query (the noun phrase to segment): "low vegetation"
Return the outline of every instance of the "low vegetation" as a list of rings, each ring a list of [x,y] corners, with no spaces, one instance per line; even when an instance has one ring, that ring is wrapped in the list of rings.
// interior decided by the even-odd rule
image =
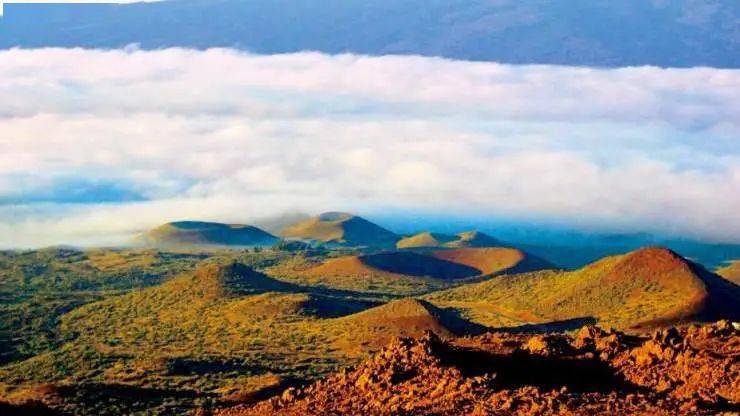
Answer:
[[[334,212],[327,212],[289,226],[283,229],[280,235],[285,238],[308,240],[339,245],[375,247],[393,247],[399,238],[396,234],[361,217],[346,213]]]
[[[33,356],[51,349],[59,344],[61,335],[58,330],[59,318],[65,313],[85,304],[131,289],[153,286],[180,272],[191,269],[206,256],[198,254],[184,254],[166,253],[150,250],[96,250],[84,251],[60,248],[34,251],[0,253],[0,364]]]
[[[726,279],[736,284],[740,284],[740,260],[734,260],[729,262],[725,265],[717,269],[716,273]]]
[[[425,298],[439,307],[454,309],[473,321],[489,327],[509,326],[513,322],[532,324],[577,319],[598,321],[600,325],[626,329],[666,322],[674,322],[696,316],[705,311],[721,309],[736,317],[740,312],[737,306],[738,286],[721,284],[718,277],[698,269],[688,261],[668,250],[657,248],[647,248],[624,255],[609,257],[578,270],[570,272],[544,271],[502,276],[479,283],[430,294]]]
[[[62,413],[88,415],[149,414],[180,415],[199,408],[225,407],[236,402],[259,400],[326,375],[341,367],[359,362],[397,336],[418,336],[428,329],[442,336],[473,334],[499,327],[541,329],[530,325],[562,323],[557,329],[591,323],[624,328],[713,315],[733,317],[737,310],[737,287],[664,249],[649,249],[605,259],[575,272],[538,270],[550,266],[516,249],[483,247],[439,248],[392,251],[316,244],[297,241],[283,241],[272,248],[185,250],[166,252],[154,249],[122,250],[87,250],[58,249],[0,253],[0,336],[0,402],[25,403],[36,400]]]

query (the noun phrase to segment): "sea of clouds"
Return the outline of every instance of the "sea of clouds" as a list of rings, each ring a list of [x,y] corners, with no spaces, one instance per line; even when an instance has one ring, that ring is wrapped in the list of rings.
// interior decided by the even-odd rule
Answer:
[[[170,220],[193,219],[248,222],[252,219],[294,211],[313,212],[338,208],[367,213],[393,207],[494,217],[552,218],[592,228],[669,232],[716,241],[740,241],[740,71],[707,68],[671,69],[648,67],[605,69],[552,66],[519,66],[407,56],[374,57],[312,53],[260,56],[228,49],[142,51],[132,48],[121,50],[46,49],[0,51],[0,247],[30,247],[57,244],[120,244],[141,230]]]

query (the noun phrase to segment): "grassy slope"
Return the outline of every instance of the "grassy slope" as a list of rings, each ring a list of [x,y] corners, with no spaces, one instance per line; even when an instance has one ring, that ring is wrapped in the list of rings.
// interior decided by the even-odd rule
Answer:
[[[423,232],[401,239],[396,243],[396,247],[400,249],[430,247],[440,247],[447,243],[457,240],[456,236],[435,233],[427,232]]]
[[[503,246],[503,243],[484,233],[476,231],[469,231],[457,234],[457,239],[444,245],[447,247],[453,248],[474,247],[496,247]]]
[[[166,281],[159,286],[139,288],[124,294],[104,293],[101,301],[69,309],[42,298],[37,304],[59,309],[49,327],[54,329],[56,342],[36,351],[35,357],[0,368],[0,397],[5,388],[7,395],[34,395],[33,384],[52,382],[71,395],[60,404],[73,413],[98,414],[142,413],[181,414],[191,406],[221,401],[231,395],[252,395],[245,386],[275,386],[293,377],[312,378],[354,362],[395,335],[416,335],[428,328],[446,335],[448,329],[466,328],[459,316],[489,327],[510,326],[589,316],[597,317],[602,324],[624,327],[655,319],[675,319],[701,308],[708,292],[725,290],[728,283],[713,280],[666,249],[647,249],[625,255],[607,258],[575,272],[544,271],[495,277],[487,281],[430,294],[425,301],[401,300],[370,309],[369,299],[382,300],[449,287],[450,282],[390,273],[362,277],[337,274],[334,281],[323,273],[301,275],[295,272],[313,269],[317,261],[300,255],[271,251],[257,253],[228,251],[218,255],[194,272],[186,272],[174,278],[152,277],[151,281]],[[16,288],[19,281],[46,288],[52,276],[61,275],[57,282],[66,288],[74,272],[58,274],[58,270],[97,270],[101,278],[84,277],[83,281],[121,284],[110,276],[127,276],[127,271],[141,269],[153,274],[161,267],[192,267],[193,255],[152,252],[100,252],[52,256],[59,265],[33,269],[41,253],[26,254],[25,264],[15,257],[9,264],[28,265],[24,278],[14,274],[2,281]],[[498,267],[489,257],[477,258],[470,249],[441,251],[465,254],[464,259]],[[232,263],[235,259],[265,271],[268,275]],[[356,257],[348,264],[353,268],[369,266]],[[519,257],[511,250],[496,258],[512,260]],[[732,296],[723,298],[724,304],[738,305]],[[342,257],[324,262],[345,261],[354,257]],[[338,288],[359,291],[341,293]],[[28,278],[33,270],[42,274]]]
[[[456,248],[479,247],[498,247],[503,245],[501,242],[486,234],[476,231],[462,232],[456,235],[451,235],[428,232],[423,232],[403,238],[396,243],[396,247],[400,249],[429,248],[439,247]]]
[[[61,341],[57,326],[60,316],[79,306],[131,288],[152,286],[161,282],[174,274],[191,268],[204,257],[200,255],[171,254],[150,250],[98,250],[83,251],[64,249],[47,249],[37,251],[0,253],[0,364],[29,357],[53,348]]]
[[[647,248],[624,255],[609,257],[574,272],[545,271],[498,277],[482,283],[470,285],[428,295],[427,299],[437,306],[455,308],[478,323],[489,326],[507,326],[513,321],[536,323],[587,317],[597,318],[602,325],[626,328],[653,321],[672,321],[696,314],[701,310],[708,295],[706,286],[688,263],[670,251],[656,248]]]
[[[730,262],[725,266],[718,268],[716,271],[717,274],[732,282],[736,284],[740,284],[740,260],[735,260]]]
[[[425,293],[442,288],[449,287],[449,283],[438,279],[419,277],[413,277],[370,268],[359,260],[357,256],[347,256],[334,259],[329,259],[322,263],[313,262],[299,257],[282,263],[265,271],[270,275],[278,279],[298,284],[359,292],[370,294],[385,295],[393,297],[400,296],[407,296]]]
[[[467,248],[450,249],[420,252],[399,251],[362,255],[351,255],[335,258],[330,258],[320,262],[298,257],[270,269],[266,272],[279,279],[301,284],[395,296],[417,295],[470,282],[477,279],[482,275],[522,272],[550,268],[549,264],[515,249],[497,247],[483,248]]]
[[[439,250],[432,253],[434,257],[457,263],[466,265],[480,270],[481,274],[492,274],[501,272],[514,267],[525,259],[525,254],[519,250],[507,248],[459,248],[461,249]]]
[[[301,262],[285,263],[268,271],[271,275],[298,283],[355,291],[393,295],[411,295],[425,293],[455,284],[453,280],[473,277],[482,274],[479,270],[467,264],[453,262],[440,258],[409,252],[388,252],[364,255],[352,255],[328,259],[320,263]]]
[[[296,238],[361,246],[387,246],[395,243],[398,238],[394,233],[383,228],[360,217],[344,213],[325,213],[320,215],[292,225],[285,228],[280,234],[287,238]]]
[[[427,329],[443,332],[441,325],[422,307],[413,301],[401,301],[353,315],[334,317],[336,310],[355,311],[364,307],[350,300],[299,292],[300,288],[270,278],[243,266],[223,265],[213,263],[154,287],[137,291],[80,307],[63,316],[60,327],[63,336],[70,340],[58,349],[0,369],[0,380],[10,386],[52,382],[62,385],[93,383],[108,386],[123,384],[175,391],[171,395],[196,394],[187,403],[204,403],[244,382],[246,378],[277,374],[283,377],[312,378],[352,362],[396,335],[416,335]]]

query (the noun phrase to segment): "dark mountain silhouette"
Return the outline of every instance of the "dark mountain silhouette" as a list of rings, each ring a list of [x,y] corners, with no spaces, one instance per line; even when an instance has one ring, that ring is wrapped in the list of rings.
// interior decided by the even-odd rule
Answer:
[[[615,66],[649,65],[679,67],[706,66],[737,68],[740,64],[740,43],[737,36],[737,22],[740,6],[736,0],[612,1],[577,0],[561,1],[533,0],[503,1],[473,0],[411,0],[387,1],[337,0],[175,0],[124,5],[6,4],[0,23],[0,48],[56,46],[67,47],[114,48],[137,44],[146,49],[173,47],[234,47],[262,54],[283,53],[309,50],[330,53],[347,52],[372,55],[407,54],[510,63]]]

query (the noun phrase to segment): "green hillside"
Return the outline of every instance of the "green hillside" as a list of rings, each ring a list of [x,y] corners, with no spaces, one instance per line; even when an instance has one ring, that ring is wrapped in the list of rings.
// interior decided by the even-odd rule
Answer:
[[[727,263],[727,264],[716,269],[716,273],[726,279],[736,284],[740,284],[740,260],[734,260]]]
[[[601,325],[627,329],[679,321],[692,318],[716,318],[720,316],[736,319],[740,316],[740,307],[737,302],[740,297],[740,289],[670,251],[662,248],[646,248],[623,255],[608,257],[573,272],[545,271],[497,277],[481,283],[464,286],[428,295],[426,299],[439,307],[454,309],[473,321],[489,327],[511,326],[517,324],[542,323],[575,319],[596,320]]]
[[[353,362],[398,335],[418,335],[427,329],[444,332],[443,328],[427,310],[411,301],[381,306],[373,313],[371,300],[338,295],[331,291],[318,291],[275,280],[240,263],[211,260],[191,272],[185,273],[158,286],[131,292],[79,307],[62,316],[59,325],[60,337],[66,341],[57,348],[0,369],[0,395],[38,397],[37,385],[52,383],[54,394],[43,401],[52,403],[58,401],[70,409],[84,408],[110,414],[115,409],[132,409],[127,397],[118,397],[114,391],[102,403],[90,404],[85,397],[78,397],[75,391],[93,386],[98,390],[112,391],[120,385],[159,390],[159,394],[149,404],[143,398],[139,408],[167,414],[168,402],[172,407],[172,414],[179,414],[191,406],[220,402],[238,386],[269,376],[287,380],[313,378]]]
[[[57,325],[61,316],[79,306],[128,290],[156,285],[164,281],[171,276],[191,269],[206,256],[199,254],[181,254],[165,253],[154,250],[109,250],[105,249],[81,250],[57,248],[34,251],[0,252],[0,364],[29,357],[56,347],[60,336]]]
[[[622,328],[650,327],[689,319],[738,318],[738,287],[667,250],[653,247],[607,258],[572,272],[549,270],[511,274],[547,266],[517,249],[497,247],[440,248],[415,251],[384,251],[303,247],[294,252],[276,249],[208,250],[206,254],[161,252],[156,250],[54,250],[2,253],[2,313],[4,362],[0,369],[0,401],[23,403],[31,398],[69,414],[94,415],[145,414],[180,415],[202,406],[223,406],[235,400],[255,400],[305,380],[311,380],[362,359],[396,336],[418,336],[428,329],[443,335],[475,333],[501,327],[520,330],[566,329],[592,322]]]
[[[549,264],[516,249],[493,247],[495,248],[467,248],[424,251],[420,252],[397,251],[324,258],[309,258],[297,256],[267,269],[267,273],[279,279],[300,284],[368,293],[383,294],[391,296],[402,296],[419,295],[433,291],[481,280],[490,274],[515,273],[551,268]]]

